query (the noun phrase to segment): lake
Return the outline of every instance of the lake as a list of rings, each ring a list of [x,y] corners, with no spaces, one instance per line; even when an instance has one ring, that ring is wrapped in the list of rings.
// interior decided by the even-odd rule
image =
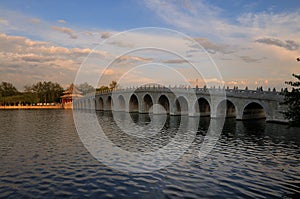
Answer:
[[[209,118],[200,118],[199,127],[194,131],[195,137],[183,155],[167,166],[150,172],[131,173],[123,172],[99,161],[91,155],[81,140],[76,130],[71,110],[0,110],[0,198],[127,198],[288,198],[300,198],[300,128],[289,128],[285,125],[268,123],[263,120],[251,121],[235,121],[235,119],[226,119],[222,133],[211,151],[203,158],[198,157],[199,147],[203,141],[211,122]],[[192,120],[188,117],[168,116],[159,133],[149,137],[137,139],[120,131],[111,112],[96,112],[97,119],[105,131],[106,137],[123,150],[136,153],[157,150],[172,140],[177,133],[190,131],[184,127],[185,122]],[[146,126],[153,119],[147,115],[132,114],[122,117],[122,122],[133,120],[137,126]],[[149,130],[157,131],[153,126]],[[86,118],[91,113],[85,112]],[[130,131],[130,124],[125,127]],[[183,128],[179,127],[183,124]]]

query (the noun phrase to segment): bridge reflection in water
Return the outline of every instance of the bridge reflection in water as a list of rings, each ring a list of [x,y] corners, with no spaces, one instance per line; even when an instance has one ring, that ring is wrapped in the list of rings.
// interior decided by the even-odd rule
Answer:
[[[230,198],[234,197],[243,198],[299,198],[300,186],[299,160],[300,156],[300,139],[299,128],[287,128],[286,126],[272,123],[267,123],[263,120],[255,120],[237,121],[233,118],[226,118],[223,130],[217,143],[209,154],[203,160],[197,157],[211,121],[218,120],[208,117],[166,116],[166,123],[157,134],[139,139],[138,144],[133,141],[134,137],[121,132],[113,116],[120,113],[120,118],[131,120],[139,127],[148,126],[154,117],[162,119],[163,115],[153,115],[132,113],[126,115],[122,112],[83,110],[70,111],[62,110],[37,110],[33,111],[16,110],[12,111],[0,111],[0,119],[2,126],[0,130],[0,141],[1,173],[0,198],[67,198],[179,198]],[[74,112],[82,115],[87,121],[94,116],[105,130],[105,135],[116,145],[128,151],[151,151],[151,146],[158,148],[172,139],[180,125],[192,120],[199,120],[199,124],[194,141],[182,156],[172,164],[159,170],[149,173],[129,174],[117,171],[97,160],[89,154],[78,136],[73,119]],[[119,159],[115,158],[116,165],[126,165],[127,161],[123,162]],[[147,144],[146,148],[141,147],[143,143]],[[107,158],[114,158],[114,154]]]

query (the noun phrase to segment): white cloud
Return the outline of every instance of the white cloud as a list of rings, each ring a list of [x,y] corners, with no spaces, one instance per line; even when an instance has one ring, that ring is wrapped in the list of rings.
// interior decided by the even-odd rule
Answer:
[[[299,35],[300,27],[300,14],[296,12],[288,13],[245,13],[233,20],[226,19],[222,16],[223,10],[208,4],[203,1],[164,1],[155,0],[146,1],[146,5],[155,12],[158,17],[175,28],[191,35],[208,51],[222,72],[225,82],[235,82],[243,86],[242,81],[253,85],[259,79],[268,79],[270,84],[281,87],[284,81],[288,79],[292,73],[300,73],[299,64],[294,59],[300,55],[299,45],[300,41]],[[49,69],[62,70],[58,73],[67,76],[66,71],[73,71],[78,68],[85,56],[92,52],[102,59],[115,58],[124,50],[144,46],[161,46],[173,52],[179,52],[187,57],[193,54],[193,49],[184,52],[179,49],[189,41],[182,42],[167,35],[160,34],[160,32],[152,32],[127,35],[123,40],[111,40],[113,30],[89,30],[71,27],[63,27],[57,26],[57,22],[61,25],[66,23],[62,20],[51,22],[36,18],[12,11],[0,9],[2,16],[0,20],[0,32],[11,33],[8,35],[30,35],[29,37],[9,36],[5,34],[0,34],[0,45],[6,47],[1,49],[1,64],[5,62],[1,69],[2,77],[6,76],[2,71],[14,71],[14,74],[23,70],[21,66],[28,69],[26,73],[38,77],[29,72],[31,66],[37,72],[41,72],[41,77],[46,78],[47,73],[52,74]],[[121,63],[128,65],[156,61],[176,67],[180,64],[186,64],[178,57],[163,57],[159,60],[151,58],[162,52],[152,53],[141,52],[119,58],[119,67],[125,67]],[[105,50],[101,48],[91,51],[104,39],[111,41]],[[120,71],[114,70],[114,74],[110,73],[111,77]],[[189,73],[182,68],[182,74]],[[11,77],[11,73],[7,73],[6,77]],[[145,39],[146,35],[152,39]],[[47,70],[41,71],[44,66]],[[75,72],[70,72],[71,77]],[[50,77],[55,79],[54,74]],[[30,37],[39,39],[28,39]],[[279,78],[273,81],[274,77]],[[136,41],[139,45],[134,45]],[[39,62],[39,67],[35,66]]]
[[[4,19],[5,18],[0,18],[0,24],[8,25],[8,20]]]
[[[102,39],[106,39],[110,37],[112,34],[113,33],[107,32],[103,32],[102,34],[101,32],[101,37]]]
[[[296,50],[300,47],[300,45],[296,42],[292,40],[287,40],[283,41],[279,39],[273,38],[261,38],[254,41],[260,43],[270,45],[272,45],[284,48],[291,51]]]
[[[208,5],[200,1],[182,1],[182,3],[175,1],[154,0],[152,1],[145,1],[145,4],[152,10],[160,17],[168,23],[173,26],[182,30],[187,31],[194,33],[205,34],[214,34],[214,29],[217,35],[218,30],[223,29],[223,25],[226,25],[225,21],[221,20],[218,16],[222,9],[220,9],[211,5]],[[186,4],[185,2],[190,2]]]
[[[105,69],[103,72],[104,75],[112,75],[116,73],[117,72],[112,69]]]
[[[101,38],[100,32],[104,30],[92,30],[82,29],[71,27],[65,27],[57,26],[57,23],[66,24],[56,21],[48,21],[41,19],[19,12],[0,8],[1,17],[3,23],[0,22],[0,33],[8,33],[11,35],[28,35],[28,37],[37,38],[42,41],[46,41],[58,46],[73,47],[86,48],[93,48],[98,45]]]
[[[283,81],[290,79],[291,73],[300,73],[299,63],[294,60],[300,53],[300,47],[299,49],[300,39],[299,35],[300,29],[300,11],[275,13],[266,11],[258,13],[250,12],[241,14],[234,19],[229,19],[224,17],[224,10],[213,6],[206,1],[201,0],[197,1],[188,1],[189,5],[185,7],[184,3],[179,3],[176,1],[153,0],[155,1],[145,1],[146,6],[154,12],[157,16],[168,24],[184,32],[188,32],[196,37],[196,39],[210,54],[219,67],[227,83],[231,80],[238,80],[236,82],[242,86],[240,79],[246,80],[251,86],[256,80],[261,78],[270,80],[276,77],[280,78],[268,83],[278,88],[285,86]],[[264,80],[259,82],[264,84]]]
[[[64,24],[68,23],[64,20],[62,19],[56,21],[63,24]]]
[[[29,83],[34,83],[43,80],[61,82],[59,83],[68,84],[73,81],[73,79],[82,61],[89,53],[93,51],[92,49],[84,48],[68,48],[60,46],[55,46],[48,42],[38,41],[32,40],[25,37],[17,36],[12,36],[1,33],[0,36],[0,46],[2,47],[0,50],[0,79],[3,81],[13,81],[20,90],[22,86]],[[106,57],[105,52],[99,51],[94,51],[99,56]]]
[[[29,21],[35,24],[40,24],[41,22],[41,20],[37,18],[33,18]]]
[[[56,26],[52,26],[52,29],[56,30],[60,32],[65,33],[71,37],[69,38],[76,39],[77,39],[77,35],[75,35],[73,30],[71,28],[61,27]]]
[[[217,52],[223,53],[225,54],[229,54],[234,52],[237,51],[233,49],[233,46],[222,44],[218,44],[214,43],[208,39],[206,38],[194,38],[195,40],[196,41],[209,52],[209,53],[214,54]]]

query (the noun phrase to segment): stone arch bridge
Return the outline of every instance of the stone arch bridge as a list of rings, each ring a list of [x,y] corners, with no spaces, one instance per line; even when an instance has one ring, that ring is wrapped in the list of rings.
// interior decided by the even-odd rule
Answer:
[[[148,86],[143,87],[126,89],[119,89],[111,91],[98,92],[84,96],[83,98],[75,100],[73,103],[73,109],[77,110],[84,109],[92,110],[136,112],[141,113],[150,113],[157,114],[166,113],[170,115],[185,115],[202,117],[203,116],[215,118],[224,116],[227,117],[234,117],[238,120],[257,119],[265,118],[268,122],[286,122],[281,113],[286,108],[279,104],[283,101],[284,97],[277,92],[273,91],[246,90],[228,89],[217,89],[213,88],[209,89],[201,88],[171,88],[155,86]]]

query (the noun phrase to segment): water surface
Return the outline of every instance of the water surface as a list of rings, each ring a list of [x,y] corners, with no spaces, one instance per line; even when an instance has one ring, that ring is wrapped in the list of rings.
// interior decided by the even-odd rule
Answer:
[[[300,133],[299,128],[288,128],[284,125],[267,123],[263,121],[252,121],[244,122],[231,119],[226,120],[222,134],[213,150],[205,158],[200,159],[197,154],[210,122],[209,118],[201,118],[199,128],[196,133],[196,138],[183,156],[172,164],[164,168],[151,173],[129,174],[112,169],[93,158],[83,145],[76,131],[71,110],[0,110],[0,198],[63,198],[67,197],[78,198],[182,198],[284,198],[300,198]],[[161,133],[156,136],[143,141],[136,139],[131,139],[117,127],[110,112],[97,112],[99,123],[107,129],[106,134],[109,139],[119,146],[129,151],[154,150],[167,143],[178,130],[178,125],[186,120],[179,117],[169,117]],[[147,125],[151,120],[145,115],[132,114],[131,118],[139,125]]]

